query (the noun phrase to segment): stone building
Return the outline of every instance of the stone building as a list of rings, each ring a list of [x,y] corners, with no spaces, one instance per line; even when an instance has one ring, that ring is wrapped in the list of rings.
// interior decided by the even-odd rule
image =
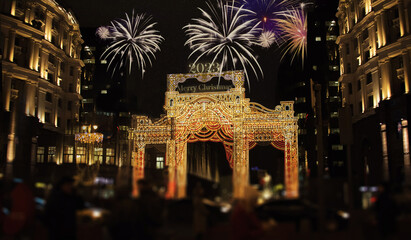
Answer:
[[[75,161],[75,154],[73,133],[78,132],[79,112],[81,98],[80,87],[81,68],[84,64],[80,58],[82,39],[78,22],[71,12],[66,10],[53,0],[3,0],[0,4],[0,25],[1,29],[0,44],[2,75],[2,100],[3,122],[7,131],[0,134],[7,135],[7,147],[1,146],[2,151],[1,162],[7,161],[10,170],[7,174],[14,172],[14,176],[30,176],[30,169],[32,170],[36,163],[51,166],[65,162],[71,163]],[[29,164],[32,168],[26,168]]]
[[[393,1],[383,0],[340,0],[337,15],[340,28],[340,35],[337,40],[340,53],[340,80],[342,91],[342,100],[343,106],[349,109],[352,116],[350,116],[353,135],[352,142],[352,169],[353,179],[357,187],[375,185],[383,181],[390,181],[395,185],[399,187],[405,183],[410,183],[411,179],[409,148],[408,121],[411,110],[410,88],[411,68],[410,60],[411,42],[410,28],[411,14],[411,0],[397,0]]]

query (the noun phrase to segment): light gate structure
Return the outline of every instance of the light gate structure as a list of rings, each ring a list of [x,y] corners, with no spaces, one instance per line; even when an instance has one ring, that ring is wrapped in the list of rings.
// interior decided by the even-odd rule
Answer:
[[[260,142],[269,142],[274,147],[284,152],[284,181],[286,198],[295,198],[299,197],[298,168],[297,118],[294,116],[293,101],[283,101],[273,110],[256,103],[245,97],[244,76],[243,71],[231,71],[221,73],[171,74],[167,75],[167,91],[165,95],[165,103],[164,107],[166,114],[158,120],[153,121],[146,116],[133,115],[132,123],[129,134],[132,146],[133,186],[133,195],[137,197],[138,193],[136,184],[139,179],[144,178],[145,154],[145,148],[147,144],[166,144],[166,164],[168,168],[168,178],[167,197],[177,199],[186,197],[187,171],[187,143],[202,141],[222,142],[226,152],[226,157],[233,171],[233,198],[243,198],[245,194],[245,188],[249,183],[249,151]],[[189,79],[195,79],[202,83],[206,83],[216,77],[223,81],[232,81],[233,87],[225,91],[208,92],[182,93],[177,91],[178,85]]]

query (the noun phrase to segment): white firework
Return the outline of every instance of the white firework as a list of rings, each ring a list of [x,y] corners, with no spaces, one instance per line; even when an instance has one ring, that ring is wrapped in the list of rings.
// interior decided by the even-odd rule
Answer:
[[[124,67],[128,68],[129,74],[131,73],[132,65],[134,61],[137,62],[137,66],[143,78],[147,64],[152,65],[152,59],[155,59],[155,53],[161,49],[159,45],[164,39],[154,27],[157,23],[152,21],[152,17],[144,14],[134,14],[134,10],[130,19],[126,12],[126,18],[112,21],[109,30],[112,41],[102,55],[102,59],[108,60],[108,69],[113,68],[113,76],[117,68],[118,69],[122,69]]]
[[[269,48],[273,43],[277,42],[276,37],[274,32],[270,31],[262,31],[262,32],[258,39],[259,45],[263,47],[264,48]]]
[[[251,68],[255,75],[258,76],[257,72],[263,75],[262,70],[251,48],[252,44],[257,44],[256,37],[260,29],[247,18],[247,10],[235,6],[235,1],[227,1],[225,5],[222,0],[218,0],[216,8],[207,1],[210,13],[199,8],[203,16],[199,18],[192,19],[193,23],[189,24],[184,27],[188,39],[185,44],[189,46],[192,51],[189,57],[196,56],[195,63],[204,57],[212,58],[210,66],[213,66],[214,62],[220,61],[220,74],[224,68],[233,70],[240,66],[243,70],[249,86],[250,86],[247,68]]]
[[[109,28],[110,27],[104,26],[100,26],[96,31],[96,35],[100,37],[101,39],[105,40],[111,38],[111,34]]]

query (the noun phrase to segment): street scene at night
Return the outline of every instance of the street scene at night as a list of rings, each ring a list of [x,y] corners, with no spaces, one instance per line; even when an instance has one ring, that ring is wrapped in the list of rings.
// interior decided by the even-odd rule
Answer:
[[[1,0],[0,5],[0,240],[93,240],[172,240],[241,239],[272,240],[327,239],[376,240],[411,239],[411,166],[408,125],[411,111],[411,0],[103,0]]]

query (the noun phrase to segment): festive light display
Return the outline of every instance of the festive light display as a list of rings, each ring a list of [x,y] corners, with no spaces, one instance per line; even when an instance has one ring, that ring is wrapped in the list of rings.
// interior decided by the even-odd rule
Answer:
[[[101,143],[103,140],[103,134],[101,133],[91,133],[85,132],[87,133],[79,133],[75,134],[75,141],[82,143],[87,143],[85,144],[94,143]]]
[[[134,143],[133,162],[134,169],[133,173],[134,179],[133,184],[139,179],[144,177],[144,163],[145,145],[150,144],[166,144],[166,164],[169,170],[169,183],[167,197],[172,198],[182,198],[186,196],[187,167],[187,143],[199,141],[205,141],[222,142],[226,151],[226,157],[233,170],[233,184],[234,188],[233,197],[238,198],[244,197],[244,190],[249,181],[249,164],[248,151],[260,142],[269,142],[275,147],[284,151],[285,164],[285,172],[286,198],[293,198],[298,197],[298,170],[297,119],[294,115],[293,102],[286,101],[277,106],[274,110],[266,108],[245,98],[244,74],[241,70],[221,73],[179,74],[168,74],[168,87],[165,100],[165,108],[167,115],[157,121],[153,122],[146,116],[133,116],[132,127],[129,131],[131,139]],[[195,78],[203,83],[216,77],[220,77],[228,81],[232,81],[235,87],[223,92],[193,93],[180,93],[176,91],[178,84],[190,79]],[[135,184],[133,194],[138,194]]]
[[[133,9],[133,11],[130,18],[126,12],[126,19],[112,20],[111,25],[107,27],[103,26],[98,28],[96,34],[102,39],[111,41],[109,45],[102,55],[101,58],[105,60],[109,59],[107,69],[113,68],[113,75],[117,69],[128,68],[130,74],[131,72],[133,60],[137,61],[137,66],[143,76],[147,64],[152,65],[152,61],[155,57],[155,53],[160,50],[160,44],[164,39],[154,27],[158,23],[152,22],[152,17],[144,14],[135,14]]]
[[[249,87],[249,76],[247,68],[251,68],[256,77],[264,74],[251,48],[252,45],[258,44],[255,36],[259,34],[258,23],[253,24],[246,16],[251,13],[241,7],[236,7],[234,0],[224,2],[219,0],[216,9],[211,3],[207,3],[209,12],[199,8],[204,17],[191,20],[195,23],[187,24],[184,28],[189,39],[184,43],[189,46],[192,51],[189,57],[196,56],[195,63],[201,59],[207,57],[211,59],[211,66],[216,62],[220,62],[220,73],[225,69],[233,70],[241,67],[244,71]]]

